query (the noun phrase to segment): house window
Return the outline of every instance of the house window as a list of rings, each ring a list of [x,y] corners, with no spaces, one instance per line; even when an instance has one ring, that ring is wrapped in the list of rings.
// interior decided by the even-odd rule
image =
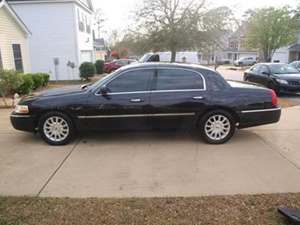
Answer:
[[[14,58],[16,72],[17,71],[23,72],[23,64],[22,60],[21,45],[19,44],[14,44],[12,45]]]
[[[79,10],[77,11],[78,17],[78,22],[79,30],[82,32],[84,32],[84,25],[83,18],[83,14],[81,14]]]
[[[0,51],[0,70],[4,69],[3,68],[2,57],[1,52],[1,48]]]
[[[89,35],[91,32],[91,23],[89,19],[86,18],[88,17],[85,17],[86,21],[86,31]]]

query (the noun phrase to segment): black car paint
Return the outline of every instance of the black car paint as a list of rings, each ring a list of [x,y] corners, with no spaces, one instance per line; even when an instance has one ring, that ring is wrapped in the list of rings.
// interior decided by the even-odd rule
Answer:
[[[206,82],[206,90],[157,93],[149,91],[148,93],[134,93],[122,95],[114,95],[100,93],[101,86],[89,88],[83,90],[78,86],[61,89],[56,89],[45,92],[38,96],[23,99],[19,104],[22,105],[28,105],[30,111],[30,115],[19,115],[13,112],[11,118],[12,125],[19,130],[35,132],[38,126],[39,118],[47,112],[52,111],[59,111],[64,113],[70,117],[74,123],[77,130],[128,129],[138,129],[196,127],[200,117],[207,112],[214,109],[224,109],[234,115],[238,128],[242,128],[277,122],[280,120],[281,110],[272,105],[271,91],[267,89],[252,85],[240,82],[232,82],[228,83],[217,73],[205,67],[197,66],[173,64],[153,63],[148,64],[140,64],[124,67],[116,72],[112,77],[118,76],[121,73],[134,69],[138,69],[153,68],[154,70],[162,68],[172,68],[187,69],[195,71],[203,76]],[[141,102],[133,102],[130,100],[138,98],[144,100]],[[176,114],[172,116],[160,117],[159,114]],[[247,113],[242,113],[245,111],[260,110]],[[134,116],[144,114],[149,116]],[[264,111],[264,109],[271,109],[271,111]],[[176,115],[177,113],[186,115]],[[123,117],[119,115],[128,115]],[[103,114],[106,118],[102,118]]]
[[[264,86],[275,90],[278,94],[288,92],[300,92],[300,72],[297,74],[280,74],[280,75],[272,73],[269,67],[270,64],[265,63],[267,64],[257,64],[256,66],[258,65],[265,66],[267,70],[267,72],[265,73],[261,73],[253,71],[253,67],[248,70],[245,71],[244,76],[244,80],[247,81],[263,85]],[[288,81],[288,84],[283,84],[279,83],[276,79],[282,79]]]

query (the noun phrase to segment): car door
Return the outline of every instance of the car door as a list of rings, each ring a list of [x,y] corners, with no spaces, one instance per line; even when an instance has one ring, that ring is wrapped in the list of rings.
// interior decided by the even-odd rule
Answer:
[[[88,121],[91,129],[143,129],[147,127],[147,113],[149,113],[150,89],[150,82],[153,78],[154,74],[154,69],[136,69],[123,72],[110,80],[101,87],[107,89],[107,93],[101,93],[100,88],[89,98],[89,105],[86,118]]]
[[[201,112],[204,108],[207,98],[205,79],[200,73],[193,70],[175,68],[158,68],[152,86],[152,90],[150,100],[153,116],[149,118],[152,128],[167,128],[190,127],[192,122],[196,119],[196,114]]]
[[[255,83],[257,82],[259,74],[259,72],[261,65],[257,65],[253,67],[249,70],[249,71],[247,75],[247,81]]]
[[[261,84],[265,86],[268,86],[270,79],[270,71],[268,67],[269,66],[263,65],[260,68],[259,72],[259,76],[257,78],[257,83]]]

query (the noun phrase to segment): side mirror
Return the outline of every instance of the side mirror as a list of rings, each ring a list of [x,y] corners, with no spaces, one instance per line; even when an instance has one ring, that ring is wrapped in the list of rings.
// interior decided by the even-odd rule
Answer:
[[[270,73],[266,72],[262,72],[263,76],[264,75],[270,76]]]
[[[100,93],[104,96],[106,96],[108,94],[109,90],[106,86],[102,86],[100,89]]]

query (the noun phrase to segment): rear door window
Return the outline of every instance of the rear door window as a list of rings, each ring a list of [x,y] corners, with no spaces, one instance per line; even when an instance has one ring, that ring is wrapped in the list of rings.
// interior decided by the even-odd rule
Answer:
[[[159,69],[157,74],[156,85],[154,89],[155,90],[160,91],[181,90],[203,90],[205,86],[204,81],[201,75],[195,72],[189,70],[177,69]]]

